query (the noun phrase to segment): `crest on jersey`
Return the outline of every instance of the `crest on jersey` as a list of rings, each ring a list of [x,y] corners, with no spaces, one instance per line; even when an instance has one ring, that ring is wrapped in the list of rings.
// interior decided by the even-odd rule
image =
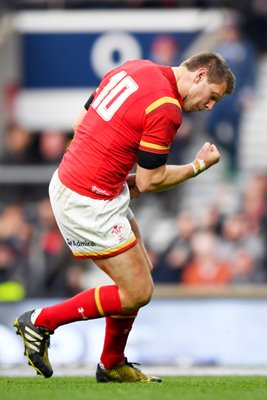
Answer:
[[[114,225],[111,231],[111,233],[118,236],[119,240],[123,240],[123,234],[122,236],[123,226],[121,225]]]

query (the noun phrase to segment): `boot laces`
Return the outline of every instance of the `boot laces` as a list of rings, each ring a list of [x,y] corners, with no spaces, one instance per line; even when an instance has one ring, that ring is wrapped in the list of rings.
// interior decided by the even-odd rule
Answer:
[[[129,366],[135,369],[140,372],[141,372],[141,369],[139,368],[141,365],[140,363],[134,362],[129,362],[127,358],[128,357],[125,357],[124,364]]]

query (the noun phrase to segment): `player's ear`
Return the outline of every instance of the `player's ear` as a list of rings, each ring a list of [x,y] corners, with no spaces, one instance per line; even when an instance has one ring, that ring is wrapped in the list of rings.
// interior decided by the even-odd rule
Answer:
[[[201,68],[196,72],[195,79],[195,83],[199,83],[207,74],[207,70],[205,68]]]

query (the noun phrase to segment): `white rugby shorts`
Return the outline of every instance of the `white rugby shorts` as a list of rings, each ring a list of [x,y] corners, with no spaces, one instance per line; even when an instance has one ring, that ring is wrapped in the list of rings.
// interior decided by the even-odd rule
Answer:
[[[81,195],[71,190],[62,184],[59,178],[56,170],[51,180],[49,187],[49,193],[51,204],[57,224],[67,244],[76,258],[92,258],[94,259],[111,257],[123,252],[132,247],[137,243],[136,238],[131,228],[130,221],[133,217],[133,213],[129,207],[130,197],[128,185],[124,184],[123,188],[120,195],[114,199],[110,200],[100,200]]]

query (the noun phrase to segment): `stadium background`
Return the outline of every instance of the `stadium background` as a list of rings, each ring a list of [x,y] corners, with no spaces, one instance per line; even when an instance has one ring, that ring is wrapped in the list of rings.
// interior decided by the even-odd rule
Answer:
[[[237,25],[253,48],[254,65],[250,69],[251,91],[245,111],[241,113],[239,149],[240,163],[237,170],[228,166],[229,151],[223,150],[222,162],[214,169],[168,194],[148,195],[133,206],[156,268],[155,279],[157,284],[154,299],[149,307],[143,308],[128,346],[128,357],[148,365],[205,366],[220,366],[259,367],[266,366],[267,352],[265,329],[267,321],[266,248],[266,211],[267,175],[266,138],[267,68],[266,45],[262,39],[267,25],[266,1],[237,1],[234,11],[228,1],[98,1],[35,1],[1,2],[0,37],[0,214],[0,359],[1,373],[11,366],[15,372],[25,362],[20,342],[14,334],[11,321],[24,310],[50,304],[87,286],[92,286],[106,279],[90,264],[74,264],[55,233],[47,201],[47,184],[61,154],[59,136],[64,138],[64,147],[71,138],[70,124],[104,73],[127,59],[146,58],[162,63],[177,63],[194,50],[207,48],[220,30]],[[211,243],[207,257],[213,259],[213,238],[219,239],[225,260],[229,261],[228,269],[234,269],[234,262],[239,263],[241,270],[233,273],[231,278],[222,282],[215,280],[205,285],[188,283],[180,273],[189,265],[172,266],[168,255],[177,256],[177,252],[185,243],[177,243],[181,228],[179,224],[180,216],[191,219],[201,232],[212,233],[212,237],[196,237],[195,241]],[[56,365],[59,359],[63,365],[88,365],[97,362],[103,340],[103,320],[61,327],[52,339],[51,360]],[[207,129],[206,116],[186,117],[182,137],[175,145],[172,161],[179,162],[190,160],[199,144],[210,139]],[[23,157],[11,157],[7,150],[7,140],[14,126],[24,129],[22,135],[30,137],[30,145]],[[239,214],[246,217],[246,240],[241,239],[236,254],[235,239],[226,241],[221,226],[227,218],[234,225]],[[54,138],[47,148],[41,152],[41,144],[47,137]],[[251,256],[242,263],[244,250]]]

